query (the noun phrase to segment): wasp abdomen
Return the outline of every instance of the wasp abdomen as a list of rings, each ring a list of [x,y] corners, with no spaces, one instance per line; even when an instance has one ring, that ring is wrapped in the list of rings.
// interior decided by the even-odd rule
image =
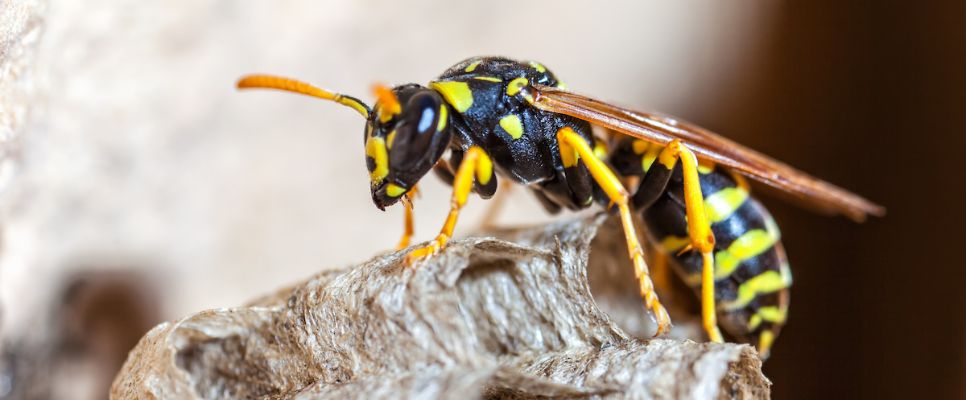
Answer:
[[[699,167],[699,180],[707,217],[715,239],[714,254],[715,302],[720,323],[729,333],[742,341],[751,342],[767,349],[784,323],[787,313],[791,276],[786,256],[780,240],[781,234],[769,212],[751,195],[746,180],[726,169],[710,166]],[[703,261],[699,252],[687,250],[690,243],[686,214],[682,166],[677,163],[665,187],[646,188],[652,196],[645,196],[655,201],[637,205],[643,208],[643,215],[651,241],[672,259],[674,268],[687,284],[696,290],[700,290]],[[632,139],[621,139],[609,160],[625,176],[644,176],[652,169],[663,147]]]
[[[755,343],[766,349],[777,335],[786,318],[789,298],[788,289],[791,283],[791,275],[787,259],[780,240],[781,234],[770,213],[750,195],[747,185],[742,178],[719,169],[709,169],[700,172],[702,192],[715,241],[714,253],[715,297],[720,323],[729,333],[741,340]],[[700,254],[690,251],[681,252],[689,244],[679,165],[664,194],[650,207],[644,211],[644,219],[652,236],[662,250],[674,260],[673,264],[688,285],[700,289],[702,262]]]

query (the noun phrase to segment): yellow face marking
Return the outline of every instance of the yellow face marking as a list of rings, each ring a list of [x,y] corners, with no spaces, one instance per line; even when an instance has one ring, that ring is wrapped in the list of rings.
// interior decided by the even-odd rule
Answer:
[[[728,187],[705,197],[705,209],[707,217],[711,223],[716,223],[724,220],[730,216],[747,201],[749,197],[749,193],[740,187]]]
[[[518,77],[509,82],[506,91],[507,95],[514,96],[520,92],[522,88],[526,87],[529,83],[528,79],[524,77]]]
[[[567,89],[567,85],[563,82],[559,80],[556,86],[558,89],[565,90]]]
[[[484,185],[488,184],[491,179],[493,175],[493,167],[492,160],[488,156],[484,156],[479,158],[477,164],[476,173],[477,181],[480,185]]]
[[[723,310],[732,311],[745,307],[758,296],[773,293],[789,287],[790,283],[784,276],[777,271],[769,270],[750,279],[741,284],[738,288],[737,298],[733,301],[722,304]]]
[[[643,140],[634,140],[632,143],[632,147],[633,151],[636,155],[640,155],[644,154],[649,147],[650,143]]]
[[[386,142],[386,148],[391,149],[397,132],[398,131],[394,130],[387,135]]]
[[[518,139],[522,136],[524,132],[521,120],[517,115],[512,114],[502,117],[499,122],[500,127],[508,133],[514,140]]]
[[[445,105],[440,105],[439,118],[436,130],[439,132],[443,130],[446,126],[448,122],[448,107]]]
[[[382,181],[388,174],[388,155],[386,145],[384,139],[377,137],[371,137],[366,143],[366,155],[374,159],[375,169],[370,172],[371,183],[376,184]]]
[[[468,73],[473,71],[479,66],[482,61],[483,60],[478,60],[473,62],[466,67],[464,71]]]
[[[389,183],[386,188],[386,194],[391,197],[399,197],[406,193],[407,189],[397,185],[393,183]]]
[[[473,79],[491,82],[495,82],[498,83],[502,82],[502,80],[496,77],[484,76],[474,76]]]
[[[541,73],[545,73],[546,69],[543,65],[539,63],[534,61],[529,61],[529,65],[534,68],[539,72]]]
[[[773,234],[767,231],[758,229],[746,232],[732,242],[728,248],[715,253],[715,279],[718,280],[725,278],[731,275],[743,261],[754,257],[771,248],[777,240]]]
[[[473,96],[471,90],[466,82],[454,81],[438,81],[430,83],[430,87],[440,93],[450,105],[454,107],[458,112],[463,113],[467,111],[473,104]]]

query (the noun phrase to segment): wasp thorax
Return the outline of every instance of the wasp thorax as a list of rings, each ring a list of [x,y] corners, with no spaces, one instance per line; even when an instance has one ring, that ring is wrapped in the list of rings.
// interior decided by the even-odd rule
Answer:
[[[437,92],[415,84],[408,84],[389,89],[379,87],[375,89],[378,99],[367,125],[366,142],[366,158],[371,180],[373,201],[379,209],[394,204],[428,172],[444,153],[450,141],[449,114],[447,106]]]

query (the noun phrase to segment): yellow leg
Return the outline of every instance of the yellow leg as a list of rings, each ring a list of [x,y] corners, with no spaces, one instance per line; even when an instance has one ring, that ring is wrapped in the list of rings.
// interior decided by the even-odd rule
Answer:
[[[415,185],[403,196],[402,200],[404,207],[404,232],[396,248],[397,250],[401,250],[407,248],[414,233],[414,223],[413,202],[415,198],[419,193],[418,186]]]
[[[672,286],[671,278],[668,263],[668,256],[661,252],[649,247],[650,254],[654,254],[650,258],[651,275],[656,287],[662,288],[666,300]]]
[[[653,314],[658,325],[655,337],[667,333],[671,325],[670,317],[658,298],[646,264],[643,257],[643,251],[637,237],[629,205],[629,194],[613,171],[596,156],[588,143],[568,126],[559,130],[557,136],[562,160],[566,168],[575,165],[578,159],[582,160],[593,177],[608,196],[612,203],[618,207],[625,234],[629,255],[633,262],[640,287],[640,293],[647,307]]]
[[[683,185],[689,237],[691,241],[690,248],[698,251],[702,254],[703,266],[701,276],[701,297],[703,325],[710,339],[715,342],[723,342],[723,338],[717,325],[715,300],[714,263],[713,251],[715,242],[710,223],[706,216],[704,201],[700,186],[698,168],[698,160],[694,154],[677,140],[673,140],[659,155],[659,162],[672,167],[677,159],[681,159],[683,176]]]
[[[474,146],[466,151],[463,159],[455,175],[453,183],[453,193],[451,203],[451,209],[440,232],[434,240],[427,245],[413,250],[409,255],[409,260],[413,261],[435,255],[444,247],[453,234],[460,210],[466,202],[469,194],[472,190],[475,179],[485,185],[492,177],[493,169],[491,160],[482,148]]]

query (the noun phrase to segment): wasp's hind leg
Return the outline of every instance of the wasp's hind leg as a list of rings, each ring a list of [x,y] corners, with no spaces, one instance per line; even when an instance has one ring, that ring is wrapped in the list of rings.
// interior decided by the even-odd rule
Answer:
[[[710,223],[706,215],[704,199],[701,190],[698,172],[698,161],[694,154],[676,139],[661,150],[655,161],[650,165],[633,199],[635,206],[643,209],[653,204],[665,190],[677,162],[681,160],[683,176],[683,186],[689,238],[690,242],[689,249],[697,250],[702,256],[701,291],[702,318],[704,328],[711,340],[717,342],[722,342],[723,338],[717,325],[716,307],[715,303],[714,260],[713,252],[715,242]]]
[[[493,169],[492,161],[482,148],[473,145],[464,154],[460,153],[459,167],[452,182],[453,190],[450,212],[440,232],[435,239],[425,246],[413,250],[409,255],[410,261],[431,256],[437,253],[444,247],[453,234],[460,210],[466,202],[469,195],[474,189],[474,182],[476,186],[476,191],[485,198],[492,196],[496,189],[496,179]]]
[[[615,174],[601,159],[596,156],[593,150],[586,140],[568,127],[563,127],[557,133],[557,139],[559,144],[561,159],[565,168],[573,167],[581,163],[585,165],[594,179],[612,202],[618,207],[627,243],[629,255],[635,267],[635,273],[639,281],[641,295],[647,307],[653,314],[658,326],[655,336],[664,335],[670,328],[671,322],[668,313],[659,300],[650,277],[647,265],[643,257],[643,251],[637,237],[629,205],[630,195]]]

